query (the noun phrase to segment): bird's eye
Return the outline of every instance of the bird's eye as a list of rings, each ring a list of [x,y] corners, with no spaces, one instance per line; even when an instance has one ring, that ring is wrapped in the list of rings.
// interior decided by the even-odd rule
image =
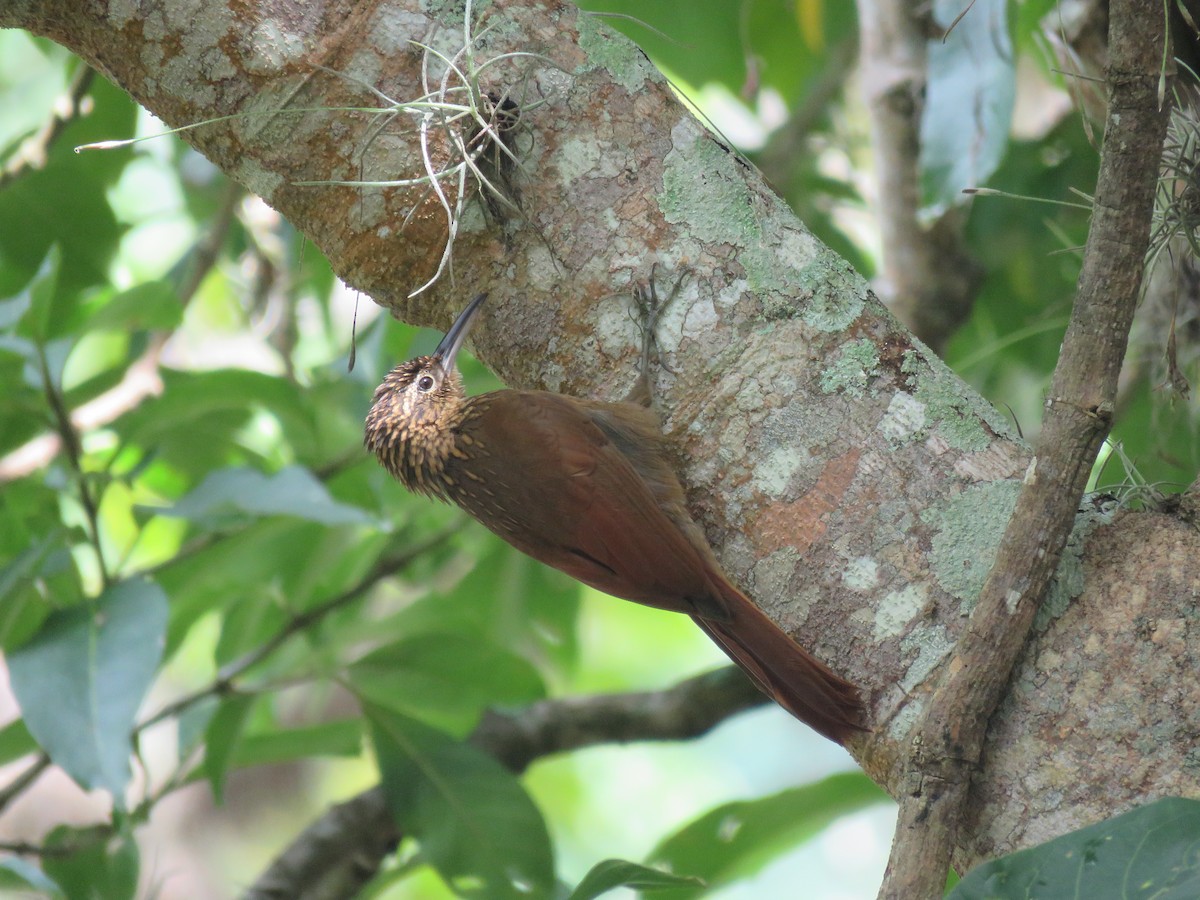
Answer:
[[[420,391],[425,392],[432,390],[435,385],[435,379],[427,374],[420,377],[417,382],[417,386]]]

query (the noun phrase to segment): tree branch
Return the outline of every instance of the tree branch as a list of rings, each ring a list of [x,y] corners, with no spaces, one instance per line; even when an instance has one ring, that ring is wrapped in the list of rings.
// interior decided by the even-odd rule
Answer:
[[[876,286],[885,303],[914,333],[940,355],[948,340],[968,318],[983,278],[982,268],[968,251],[962,234],[967,212],[962,207],[948,210],[932,224],[924,224],[918,216],[920,201],[920,130],[927,80],[927,41],[934,26],[929,5],[914,4],[905,0],[858,0],[858,11],[863,63],[862,81],[866,88],[878,184],[877,204],[883,250],[882,270]]]
[[[538,759],[587,746],[638,741],[675,741],[696,738],[736,714],[768,701],[734,666],[687,679],[667,690],[541,701],[515,714],[487,713],[469,740],[475,747],[495,757],[510,770],[518,774]],[[282,897],[309,900],[353,897],[374,875],[402,838],[379,786],[330,808],[293,840],[243,896],[243,900],[275,900]]]
[[[915,737],[909,786],[901,800],[897,831],[880,897],[901,900],[940,896],[965,810],[971,779],[981,759],[988,722],[1000,700],[1058,564],[1097,453],[1110,428],[1119,375],[1138,298],[1167,113],[1158,93],[1165,35],[1161,16],[1147,15],[1143,6],[1131,0],[1116,0],[1111,4],[1109,106],[1092,220],[1075,305],[1048,396],[1037,449],[984,589]]]

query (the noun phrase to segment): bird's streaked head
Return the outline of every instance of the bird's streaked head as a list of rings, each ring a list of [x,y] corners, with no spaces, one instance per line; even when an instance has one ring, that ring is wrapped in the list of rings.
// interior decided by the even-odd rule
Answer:
[[[366,420],[364,443],[392,473],[410,486],[414,467],[423,468],[442,452],[442,446],[449,437],[448,426],[465,398],[461,378],[455,366],[455,360],[487,295],[481,293],[463,311],[431,355],[418,357],[401,364],[390,371],[375,392],[371,409]]]

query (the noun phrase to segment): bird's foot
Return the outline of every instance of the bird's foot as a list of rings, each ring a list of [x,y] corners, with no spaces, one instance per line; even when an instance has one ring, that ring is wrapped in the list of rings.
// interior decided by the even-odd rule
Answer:
[[[677,374],[657,353],[656,330],[660,316],[678,295],[686,277],[690,274],[690,269],[683,268],[664,301],[659,298],[656,287],[657,262],[652,264],[649,280],[635,284],[632,294],[640,317],[637,323],[641,332],[642,342],[639,378],[627,398],[627,402],[635,402],[645,406],[652,405],[653,394],[651,388],[650,371],[653,361],[672,374]]]

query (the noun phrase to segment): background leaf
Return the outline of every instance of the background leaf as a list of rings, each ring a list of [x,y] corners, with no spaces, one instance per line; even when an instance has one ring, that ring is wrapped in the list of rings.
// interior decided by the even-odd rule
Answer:
[[[517,706],[543,697],[545,693],[541,678],[528,662],[498,646],[459,633],[443,631],[411,635],[374,651],[353,664],[349,669],[350,681],[356,693],[378,706],[415,717],[458,736],[464,736],[477,722],[484,709],[491,706]]]
[[[47,846],[59,849],[60,853],[47,856],[43,863],[46,874],[59,886],[68,900],[132,900],[136,897],[140,859],[136,842],[126,836],[112,836],[102,828],[79,828],[59,827],[47,837]],[[68,848],[71,853],[61,853]]]
[[[569,900],[591,900],[619,887],[625,886],[644,892],[651,892],[682,885],[703,886],[703,882],[696,878],[669,872],[622,860],[611,859],[602,861],[593,867],[570,895]]]
[[[552,848],[544,821],[518,780],[489,756],[415,720],[369,704],[365,708],[388,803],[403,833],[416,839],[422,854],[460,896],[499,900],[548,895],[555,882]]]
[[[254,698],[248,695],[235,695],[224,699],[209,722],[205,734],[205,751],[203,765],[216,802],[221,803],[223,799],[223,789],[226,775],[234,754],[240,744],[247,718]]]
[[[696,876],[709,886],[715,887],[757,870],[782,852],[813,836],[837,817],[889,799],[887,795],[862,773],[844,773],[767,797],[725,804],[710,811],[666,839],[650,854],[649,861],[655,865],[663,865],[672,871]],[[662,895],[673,900],[700,896],[701,889],[682,888]]]
[[[251,516],[287,515],[331,525],[367,522],[369,517],[361,510],[333,500],[325,487],[303,468],[293,466],[271,475],[241,467],[221,470],[210,473],[197,488],[181,499],[171,509],[161,510],[161,514],[186,518],[215,525],[227,525],[240,514]]]
[[[112,793],[116,805],[122,808],[129,775],[130,738],[136,712],[155,674],[163,648],[168,609],[165,594],[151,581],[139,579],[118,584],[104,592],[95,602],[51,615],[35,638],[7,657],[10,679],[28,729],[52,760],[85,789],[103,788]]]
[[[16,890],[22,888],[31,888],[40,892],[45,896],[53,898],[63,897],[63,893],[56,883],[39,868],[28,860],[18,857],[0,858],[0,889]]]
[[[1007,18],[1008,4],[1003,0],[976,0],[945,38],[928,41],[928,83],[921,127],[922,203],[928,213],[939,214],[947,208],[967,201],[961,192],[966,188],[982,186],[997,168],[1007,148],[1015,93],[1015,59]],[[956,0],[936,0],[934,7],[936,21],[941,28],[948,28],[963,11],[964,4]]]

